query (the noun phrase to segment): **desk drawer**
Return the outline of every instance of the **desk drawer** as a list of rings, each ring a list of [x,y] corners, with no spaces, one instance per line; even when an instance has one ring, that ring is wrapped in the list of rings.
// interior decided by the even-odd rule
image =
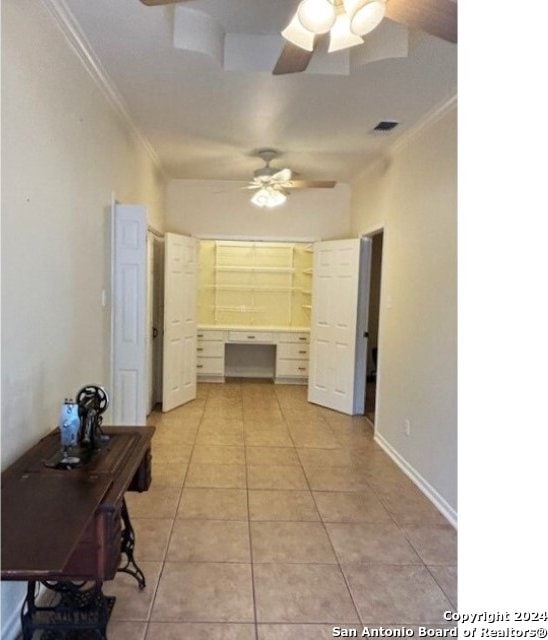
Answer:
[[[198,375],[224,375],[224,357],[197,357],[197,371]]]
[[[308,344],[290,343],[280,343],[277,347],[277,352],[278,358],[283,359],[287,359],[308,360],[309,350]]]
[[[304,332],[280,332],[279,337],[279,343],[294,343],[309,344],[309,334]]]
[[[257,331],[228,331],[228,339],[230,342],[251,343],[273,343],[273,336],[272,332],[265,332]]]
[[[308,361],[304,360],[278,359],[276,366],[276,377],[308,377]]]
[[[198,341],[224,341],[226,337],[226,332],[221,330],[202,330],[198,329],[197,333],[197,337]]]
[[[198,358],[207,357],[224,357],[224,342],[216,341],[198,341],[197,352]]]

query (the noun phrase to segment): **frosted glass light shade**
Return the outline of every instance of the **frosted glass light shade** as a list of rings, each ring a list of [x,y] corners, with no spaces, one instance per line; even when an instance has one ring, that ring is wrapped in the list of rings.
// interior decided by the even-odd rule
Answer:
[[[280,33],[285,39],[299,47],[312,52],[314,45],[315,34],[303,27],[296,13],[289,25]]]
[[[251,199],[251,202],[255,205],[261,208],[272,208],[280,205],[286,202],[287,196],[283,193],[270,187],[265,187],[256,192]]]
[[[302,26],[309,31],[315,34],[323,34],[328,32],[334,24],[336,17],[336,10],[334,5],[328,0],[302,0],[297,11],[297,15]]]
[[[328,52],[332,52],[352,47],[358,45],[363,44],[363,39],[350,30],[350,21],[349,16],[345,13],[340,13],[337,17],[336,21],[331,30]]]
[[[354,34],[362,36],[368,33],[378,26],[384,17],[386,6],[385,0],[344,0],[344,7],[350,18],[350,29]]]

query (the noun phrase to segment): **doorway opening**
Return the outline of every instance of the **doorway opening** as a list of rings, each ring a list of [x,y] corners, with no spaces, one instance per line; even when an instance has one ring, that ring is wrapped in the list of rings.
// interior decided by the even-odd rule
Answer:
[[[368,335],[366,361],[365,408],[365,415],[375,426],[376,420],[376,407],[379,352],[379,323],[382,270],[383,238],[383,229],[368,236],[371,240],[371,265],[369,291],[368,322]]]

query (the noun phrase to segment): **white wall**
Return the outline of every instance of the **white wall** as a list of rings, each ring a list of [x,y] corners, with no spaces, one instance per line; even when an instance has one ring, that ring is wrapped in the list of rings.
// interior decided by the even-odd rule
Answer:
[[[113,190],[120,201],[145,203],[150,206],[152,224],[163,227],[163,180],[148,154],[102,93],[39,0],[3,0],[2,5],[2,413],[2,467],[6,466],[40,437],[55,427],[62,399],[75,393],[85,382],[109,383],[109,320],[107,310],[101,306],[101,291],[109,288],[108,214]],[[22,592],[20,584],[2,583],[2,608],[4,616],[2,638],[11,639],[11,613],[18,614]]]
[[[384,226],[382,290],[379,344],[380,374],[378,382],[377,434],[424,480],[438,493],[452,511],[457,509],[457,165],[457,112],[454,104],[443,115],[398,146],[387,160],[370,169],[353,185],[352,204],[352,231],[356,235]],[[405,418],[411,420],[411,435],[406,437],[403,427]]]
[[[273,209],[259,209],[249,202],[251,191],[240,189],[247,183],[226,181],[173,180],[168,183],[166,201],[166,228],[170,231],[201,236],[237,236],[283,238],[316,238],[329,239],[347,237],[350,229],[350,187],[346,184],[337,184],[334,189],[313,189],[293,191],[284,205]]]

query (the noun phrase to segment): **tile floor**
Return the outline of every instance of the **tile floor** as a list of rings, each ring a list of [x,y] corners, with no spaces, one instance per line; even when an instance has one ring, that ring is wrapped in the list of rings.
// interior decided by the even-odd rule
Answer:
[[[158,428],[153,440],[153,484],[147,493],[126,495],[136,534],[136,557],[147,577],[147,588],[140,593],[133,579],[123,573],[105,585],[105,592],[118,597],[109,626],[109,640],[287,640],[332,638],[332,626],[360,629],[364,626],[441,625],[443,611],[456,608],[456,532],[374,442],[371,427],[364,418],[347,416],[307,403],[305,387],[238,381],[224,384],[200,384],[197,400],[168,414],[153,414],[149,421]]]

